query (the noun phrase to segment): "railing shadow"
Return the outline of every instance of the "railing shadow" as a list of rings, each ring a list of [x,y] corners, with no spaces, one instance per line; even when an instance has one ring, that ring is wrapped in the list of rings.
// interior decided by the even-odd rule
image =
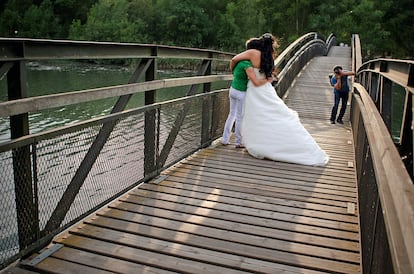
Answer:
[[[211,75],[212,62],[228,62],[234,54],[208,50],[148,45],[19,39],[0,39],[0,46],[4,54],[1,58],[0,76],[7,76],[9,101],[0,103],[0,117],[10,117],[13,140],[0,144],[0,170],[2,184],[9,186],[7,192],[3,193],[0,206],[6,217],[1,231],[11,236],[1,242],[0,268],[43,247],[57,234],[130,189],[156,176],[163,170],[199,149],[207,146],[220,135],[227,115],[228,103],[227,89],[212,91],[211,84],[217,82],[230,82],[232,75]],[[128,84],[38,97],[27,97],[26,62],[32,60],[65,59],[84,60],[101,58],[133,58],[141,60]],[[88,102],[111,97],[120,97],[111,114],[70,125],[29,135],[28,117],[30,112],[84,102]],[[310,33],[298,39],[294,44],[282,53],[276,64],[282,70],[276,90],[283,94],[301,66],[314,56],[326,54],[326,46],[316,33]],[[199,76],[176,79],[156,80],[156,58],[176,58],[201,60]],[[190,86],[187,97],[161,103],[155,103],[155,91],[172,86]],[[132,94],[145,93],[145,106],[125,111],[125,106]],[[202,93],[195,94],[195,89],[203,85]],[[121,177],[122,183],[112,184]],[[142,77],[146,82],[137,83]]]

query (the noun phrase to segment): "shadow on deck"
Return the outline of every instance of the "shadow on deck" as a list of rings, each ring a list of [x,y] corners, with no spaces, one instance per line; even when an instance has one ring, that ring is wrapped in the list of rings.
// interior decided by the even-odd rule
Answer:
[[[346,125],[330,125],[329,118],[333,97],[327,75],[337,63],[350,68],[350,49],[336,47],[330,56],[314,58],[299,75],[285,100],[287,104],[298,112],[302,122],[319,144],[330,156],[330,163],[325,167],[312,167],[252,158],[244,149],[235,149],[233,145],[224,146],[214,145],[200,151],[164,172],[159,178],[140,186],[57,237],[47,249],[23,262],[24,267],[36,272],[75,273],[102,273],[109,272],[132,273],[162,273],[166,272],[207,273],[236,273],[245,272],[268,273],[360,273],[360,245],[356,179],[353,143],[348,109],[344,120]]]

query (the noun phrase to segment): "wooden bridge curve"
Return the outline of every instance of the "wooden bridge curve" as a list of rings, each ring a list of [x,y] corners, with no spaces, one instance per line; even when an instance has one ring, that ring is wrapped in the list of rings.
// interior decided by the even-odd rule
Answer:
[[[333,100],[332,89],[329,85],[327,74],[335,64],[341,64],[346,68],[351,68],[350,47],[334,47],[327,56],[313,58],[298,76],[285,99],[287,104],[298,112],[302,122],[318,143],[330,155],[330,163],[325,167],[313,167],[273,161],[254,159],[243,149],[235,149],[233,145],[221,146],[218,141],[210,147],[199,151],[166,171],[156,179],[141,185],[55,238],[52,244],[42,251],[21,262],[25,269],[35,272],[62,273],[229,273],[251,272],[256,273],[361,273],[361,257],[357,191],[354,150],[348,108],[343,125],[328,123]],[[16,273],[24,269],[17,267],[7,271]]]

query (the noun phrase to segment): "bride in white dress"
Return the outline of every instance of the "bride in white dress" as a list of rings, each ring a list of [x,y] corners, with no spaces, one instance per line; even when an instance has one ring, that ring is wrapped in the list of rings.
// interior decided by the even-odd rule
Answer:
[[[284,102],[277,94],[270,82],[260,86],[255,86],[252,81],[249,81],[244,104],[241,132],[242,132],[243,143],[249,154],[257,158],[263,159],[264,158],[279,161],[316,166],[323,166],[327,164],[329,160],[329,156],[319,146],[310,134],[302,125],[296,112],[288,108]],[[263,53],[268,47],[265,46],[261,51],[253,50],[249,53],[245,54],[247,51],[235,56],[232,61],[232,65],[243,59],[250,59],[253,64],[256,77],[260,79],[269,77],[269,68],[260,65],[261,61],[268,57],[263,57]],[[264,44],[270,43],[272,52],[273,52],[274,37],[268,34],[262,36]],[[271,62],[273,65],[273,59],[271,54]]]

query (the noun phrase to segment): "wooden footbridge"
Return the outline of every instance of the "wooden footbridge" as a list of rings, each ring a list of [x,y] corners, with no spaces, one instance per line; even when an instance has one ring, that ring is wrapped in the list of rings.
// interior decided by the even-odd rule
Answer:
[[[301,64],[292,64],[286,61],[285,66],[300,67],[288,85],[279,84],[278,91],[288,106],[297,111],[303,124],[319,144],[331,157],[326,167],[316,167],[252,158],[245,149],[236,149],[234,145],[223,146],[217,138],[177,162],[165,160],[167,167],[148,180],[144,180],[124,191],[114,200],[99,205],[99,209],[64,228],[51,239],[50,243],[5,269],[3,273],[363,273],[370,273],[388,273],[411,270],[410,264],[395,266],[399,262],[411,262],[413,253],[398,254],[400,261],[386,262],[376,258],[374,250],[364,259],[365,246],[383,248],[375,241],[366,240],[363,233],[371,228],[361,230],[360,217],[361,201],[358,177],[368,172],[357,161],[361,153],[367,155],[366,148],[356,148],[359,142],[353,125],[363,111],[349,104],[344,120],[345,124],[330,124],[329,119],[333,101],[332,87],[328,83],[328,74],[336,63],[352,70],[352,47],[331,46],[327,55],[316,56]],[[122,184],[123,176],[115,177],[109,183],[115,185]],[[289,73],[282,73],[281,78],[289,79]],[[380,251],[387,255],[396,251]],[[169,138],[159,138],[168,144]],[[188,141],[183,137],[183,146]],[[412,231],[412,227],[406,227],[407,231]],[[381,239],[388,246],[388,240]],[[219,132],[222,123],[216,128]]]

